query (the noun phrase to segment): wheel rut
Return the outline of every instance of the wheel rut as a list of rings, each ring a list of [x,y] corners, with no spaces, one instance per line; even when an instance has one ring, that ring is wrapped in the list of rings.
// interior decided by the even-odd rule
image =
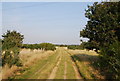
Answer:
[[[65,50],[71,59],[72,65],[74,69],[76,78],[79,80],[77,81],[81,80],[79,81],[84,81],[82,77],[78,68],[75,62],[73,57],[71,57],[71,54],[66,50]]]
[[[44,66],[37,71],[33,76],[34,76],[41,72],[49,63],[48,61]],[[38,79],[39,79],[39,78],[38,77]]]
[[[64,65],[65,65],[64,72],[64,79],[68,78],[66,77],[67,71],[67,62],[65,62]]]
[[[48,80],[45,81],[50,81],[55,78],[57,70],[58,70],[58,65],[59,65],[61,60],[61,56],[60,55],[58,62],[57,63],[53,69],[48,79]]]

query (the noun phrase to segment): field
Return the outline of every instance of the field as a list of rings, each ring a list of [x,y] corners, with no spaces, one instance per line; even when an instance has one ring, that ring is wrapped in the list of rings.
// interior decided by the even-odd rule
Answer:
[[[70,50],[63,47],[59,47],[55,51],[51,51],[33,50],[33,51],[26,49],[22,49],[20,53],[20,57],[22,61],[23,65],[24,66],[20,68],[16,71],[14,71],[14,76],[11,76],[11,78],[18,79],[103,79],[104,77],[100,75],[100,72],[93,67],[92,63],[96,61],[98,58],[98,54],[93,51],[79,50]],[[3,75],[7,74],[9,73],[6,73],[10,71],[4,71],[3,74]],[[4,70],[4,68],[2,69]],[[8,76],[10,75],[6,75]]]

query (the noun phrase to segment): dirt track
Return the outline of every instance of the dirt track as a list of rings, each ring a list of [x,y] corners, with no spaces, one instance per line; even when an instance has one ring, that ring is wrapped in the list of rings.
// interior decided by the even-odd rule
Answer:
[[[78,70],[78,69],[75,64],[70,55],[67,51],[67,50],[61,47],[60,48],[56,48],[58,49],[54,52],[55,53],[51,55],[45,59],[40,60],[37,64],[35,64],[29,68],[29,70],[24,73],[22,73],[24,74],[19,77],[23,79],[29,79],[27,78],[32,79],[49,79],[47,80],[52,79],[57,79],[55,78],[60,79],[82,79],[82,78],[79,73]]]

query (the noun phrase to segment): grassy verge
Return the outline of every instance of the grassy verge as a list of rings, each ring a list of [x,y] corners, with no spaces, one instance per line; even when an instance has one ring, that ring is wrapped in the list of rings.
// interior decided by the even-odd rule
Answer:
[[[77,52],[73,51],[74,52],[70,51],[71,55],[75,62],[80,72],[81,76],[85,79],[104,79],[104,78],[96,68],[94,68],[93,63],[97,61],[98,59],[98,54],[93,51],[89,51],[81,50],[78,51],[79,50],[75,51]]]
[[[80,58],[76,56],[72,57],[74,58],[80,72],[82,77],[86,79],[94,79],[93,75],[92,74],[89,70],[89,66],[83,62],[82,63],[82,59],[80,62]],[[77,60],[75,59],[79,59],[79,61]]]
[[[33,65],[30,66],[32,67],[27,68],[24,73],[23,73],[19,76],[14,77],[17,79],[38,79],[36,78],[44,79],[48,78],[48,74],[49,75],[57,60],[56,58],[58,55],[57,53],[56,55],[57,51],[55,54],[53,54],[50,56],[46,58],[44,58],[40,60],[36,63]],[[42,67],[43,70],[38,73],[37,73]],[[46,63],[47,64],[46,67],[43,68],[43,67]]]

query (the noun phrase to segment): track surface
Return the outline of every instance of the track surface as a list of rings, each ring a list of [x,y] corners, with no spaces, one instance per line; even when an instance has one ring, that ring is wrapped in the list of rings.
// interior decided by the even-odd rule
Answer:
[[[67,50],[61,47],[59,47],[55,52],[55,53],[48,57],[41,60],[37,63],[33,65],[27,70],[24,73],[17,77],[17,78],[26,79],[49,79],[47,80],[52,79],[82,79],[82,76],[81,78],[79,71],[78,73],[78,69],[72,59],[70,55],[67,51]]]

